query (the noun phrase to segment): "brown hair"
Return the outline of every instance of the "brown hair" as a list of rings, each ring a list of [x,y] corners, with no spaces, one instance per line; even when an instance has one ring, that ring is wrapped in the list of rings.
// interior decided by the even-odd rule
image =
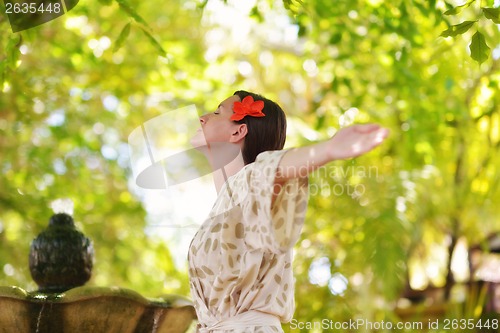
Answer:
[[[286,138],[286,117],[284,112],[278,104],[258,94],[245,91],[237,91],[233,94],[240,98],[240,101],[247,96],[252,96],[254,100],[261,100],[265,103],[262,112],[266,115],[263,117],[254,117],[248,116],[236,122],[240,124],[246,124],[248,131],[245,140],[242,152],[245,165],[254,162],[258,154],[265,151],[276,150],[281,150],[284,146]]]

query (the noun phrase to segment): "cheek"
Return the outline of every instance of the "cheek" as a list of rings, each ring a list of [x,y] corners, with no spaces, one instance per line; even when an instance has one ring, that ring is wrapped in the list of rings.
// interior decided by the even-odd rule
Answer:
[[[231,135],[231,124],[226,122],[222,123],[217,123],[213,122],[212,126],[206,126],[204,129],[204,133],[207,140],[214,141],[224,141],[222,142],[228,141]]]

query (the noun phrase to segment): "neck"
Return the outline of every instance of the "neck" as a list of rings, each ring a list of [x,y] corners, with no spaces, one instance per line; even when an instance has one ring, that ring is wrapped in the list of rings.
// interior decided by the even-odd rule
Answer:
[[[217,193],[219,193],[222,187],[229,177],[233,176],[238,172],[245,166],[244,162],[243,157],[240,151],[236,157],[231,161],[225,165],[213,170],[214,172],[214,182],[216,189]]]
[[[242,169],[245,165],[241,150],[243,145],[232,143],[220,142],[218,143],[211,143],[205,146],[196,148],[206,156],[212,170],[214,177],[214,183],[218,194],[228,178],[232,176]]]

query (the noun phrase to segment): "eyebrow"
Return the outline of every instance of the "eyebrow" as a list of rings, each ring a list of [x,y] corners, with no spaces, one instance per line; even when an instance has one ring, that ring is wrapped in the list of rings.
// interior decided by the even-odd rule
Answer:
[[[222,108],[220,109],[224,108],[224,110],[229,110],[227,111],[233,112],[232,107],[233,106],[228,103],[220,103],[218,106],[218,108]]]
[[[229,108],[225,105],[222,103],[220,105],[219,103],[218,109],[219,107],[222,111],[222,108],[224,108],[224,110],[231,110],[231,108]]]

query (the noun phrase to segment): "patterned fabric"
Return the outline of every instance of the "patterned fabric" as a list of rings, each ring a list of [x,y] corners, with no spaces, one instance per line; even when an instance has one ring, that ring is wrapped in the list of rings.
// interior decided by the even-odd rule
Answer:
[[[274,182],[277,167],[281,158],[287,151],[262,152],[253,163],[249,164],[227,180],[221,190],[209,216],[200,228],[191,243],[188,256],[191,292],[198,317],[200,327],[212,326],[223,320],[251,310],[255,310],[277,316],[281,322],[291,321],[294,309],[294,286],[292,268],[292,248],[299,238],[303,223],[308,199],[307,178],[295,178],[280,186],[279,191],[273,203],[273,189],[278,189]],[[237,333],[282,332],[281,327],[269,326],[256,326],[223,331]]]

